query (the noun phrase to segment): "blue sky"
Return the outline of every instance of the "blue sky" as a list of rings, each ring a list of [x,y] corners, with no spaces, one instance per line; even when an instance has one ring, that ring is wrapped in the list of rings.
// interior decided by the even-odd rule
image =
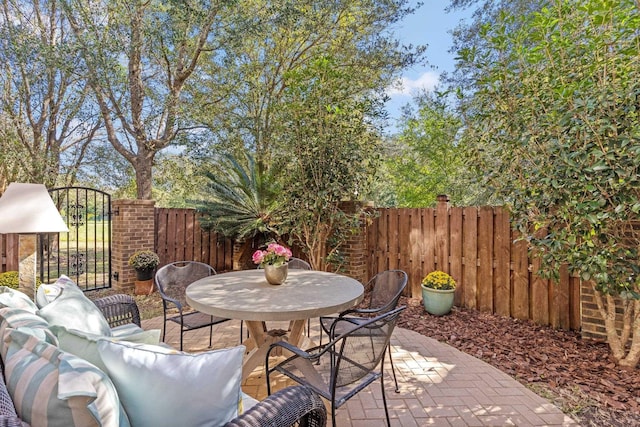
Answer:
[[[415,66],[404,73],[402,79],[402,88],[392,88],[387,92],[391,99],[387,104],[388,110],[393,120],[399,118],[401,107],[411,101],[412,95],[423,88],[431,89],[437,84],[441,71],[453,71],[454,63],[453,54],[448,52],[452,44],[450,30],[456,27],[459,21],[470,16],[470,12],[466,11],[453,13],[446,13],[444,9],[448,4],[448,0],[424,0],[424,4],[412,15],[408,16],[405,20],[398,24],[396,32],[399,39],[405,43],[428,45],[426,55],[429,65],[421,66]],[[415,1],[410,2],[415,5]]]

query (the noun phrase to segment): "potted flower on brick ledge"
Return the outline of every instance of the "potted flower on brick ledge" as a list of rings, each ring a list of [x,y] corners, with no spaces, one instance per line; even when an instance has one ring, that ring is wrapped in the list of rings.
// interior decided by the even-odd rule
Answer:
[[[435,271],[430,273],[423,279],[421,284],[424,308],[428,313],[439,316],[449,313],[453,305],[456,282],[449,274],[441,271]]]
[[[128,263],[136,272],[137,281],[135,283],[136,287],[135,292],[136,295],[149,294],[153,291],[153,272],[158,265],[160,260],[157,254],[150,250],[141,250],[135,252],[129,259]]]

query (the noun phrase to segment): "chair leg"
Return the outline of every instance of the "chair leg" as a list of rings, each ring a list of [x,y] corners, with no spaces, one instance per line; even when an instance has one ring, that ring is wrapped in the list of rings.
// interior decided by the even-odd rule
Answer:
[[[391,346],[389,342],[387,354],[388,353],[392,371],[393,376],[395,385],[395,391],[396,393],[400,393],[400,391],[398,385],[396,374],[394,365],[391,352]]]
[[[210,325],[210,335],[209,344],[209,348],[212,348],[212,339],[213,329],[213,325]]]
[[[164,316],[163,325],[162,342],[165,342],[166,333],[166,329],[167,325],[166,315]]]
[[[336,401],[332,400],[331,405],[331,411],[332,427],[336,427],[336,422],[335,418],[336,414],[336,407],[335,402]]]
[[[383,405],[384,407],[387,424],[388,427],[390,427],[390,419],[388,410],[386,397],[384,383],[384,375],[381,375],[380,378],[381,389],[383,401]]]
[[[183,318],[181,314],[180,319],[180,351],[183,351],[183,339],[184,329]]]

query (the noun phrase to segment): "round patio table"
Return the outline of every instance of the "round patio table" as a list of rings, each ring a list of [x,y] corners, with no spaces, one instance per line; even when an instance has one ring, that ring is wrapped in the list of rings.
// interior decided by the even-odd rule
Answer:
[[[264,364],[266,354],[271,343],[284,339],[299,348],[304,339],[303,334],[305,324],[308,319],[340,312],[352,307],[362,300],[364,290],[363,285],[356,280],[339,274],[325,272],[290,269],[285,283],[278,285],[271,285],[266,281],[263,270],[256,269],[230,272],[211,276],[199,280],[186,287],[186,298],[191,307],[199,311],[216,316],[242,320],[246,322],[250,337],[245,344],[249,352],[243,363],[243,380],[257,367]],[[264,325],[268,321],[290,321],[289,331],[277,329],[267,331]]]

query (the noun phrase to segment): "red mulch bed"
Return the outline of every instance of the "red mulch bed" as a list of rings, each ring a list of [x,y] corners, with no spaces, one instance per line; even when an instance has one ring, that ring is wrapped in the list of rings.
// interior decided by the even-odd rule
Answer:
[[[401,303],[408,306],[398,325],[443,342],[492,365],[513,377],[537,393],[551,401],[584,426],[640,426],[640,369],[626,369],[617,367],[611,358],[607,344],[583,339],[577,332],[556,330],[527,321],[518,320],[472,310],[454,308],[449,315],[438,317],[426,313],[420,299],[404,299]]]

